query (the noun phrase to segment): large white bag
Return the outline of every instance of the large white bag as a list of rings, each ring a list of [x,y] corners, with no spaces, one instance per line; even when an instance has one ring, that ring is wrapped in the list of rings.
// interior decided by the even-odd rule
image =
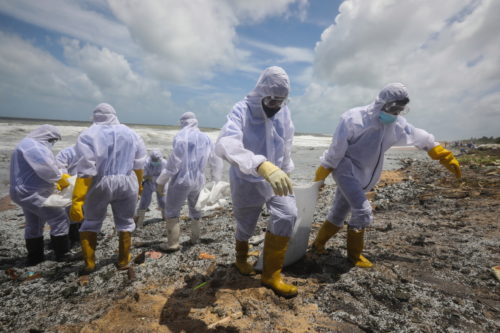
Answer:
[[[63,207],[70,206],[72,202],[72,196],[75,183],[77,177],[76,175],[68,178],[67,177],[67,181],[71,184],[65,188],[61,191],[56,191],[46,199],[42,206],[51,207]]]
[[[305,254],[307,250],[309,238],[313,217],[318,196],[319,190],[323,182],[315,182],[307,185],[295,186],[294,185],[293,190],[296,198],[298,215],[287,251],[285,258],[284,267],[293,264],[302,258]],[[263,252],[262,252],[255,266],[255,270],[262,270],[263,264]]]
[[[228,202],[226,198],[230,196],[230,191],[229,182],[220,181],[215,184],[211,182],[206,184],[200,193],[198,200],[194,208],[201,211],[207,211],[226,206]]]

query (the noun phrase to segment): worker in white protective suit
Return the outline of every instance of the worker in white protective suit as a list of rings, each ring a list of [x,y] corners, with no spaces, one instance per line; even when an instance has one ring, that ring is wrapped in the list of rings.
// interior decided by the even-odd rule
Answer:
[[[174,138],[172,151],[168,158],[166,167],[157,179],[157,188],[159,193],[163,193],[166,186],[166,198],[165,213],[167,232],[167,242],[160,246],[163,250],[174,251],[180,248],[179,241],[180,233],[179,218],[181,209],[187,198],[191,225],[191,236],[190,241],[194,244],[198,242],[200,237],[200,224],[201,212],[195,208],[201,191],[205,183],[205,170],[208,165],[211,172],[212,181],[219,182],[222,176],[223,162],[214,152],[214,144],[207,135],[199,130],[197,118],[193,112],[185,112],[180,119],[181,129]]]
[[[159,150],[153,150],[147,158],[144,166],[143,189],[139,205],[137,209],[135,220],[136,222],[136,228],[142,228],[144,221],[146,211],[151,203],[153,193],[156,193],[158,205],[162,213],[162,217],[164,217],[164,211],[165,205],[163,193],[156,192],[156,185],[157,187],[156,181],[162,170],[166,168],[166,161]]]
[[[53,153],[51,149],[57,140],[61,140],[61,136],[57,128],[51,125],[42,125],[31,132],[17,145],[11,156],[10,173],[10,198],[22,208],[26,222],[25,227],[25,237],[27,252],[27,266],[36,265],[44,260],[44,249],[43,232],[45,223],[49,223],[51,239],[56,260],[63,260],[69,249],[68,229],[69,225],[68,218],[63,208],[41,206],[57,187],[59,191],[69,185],[67,180],[69,176],[59,169]]]
[[[119,254],[117,266],[121,270],[127,268],[130,261],[131,233],[136,228],[133,219],[137,199],[142,190],[143,169],[146,156],[146,149],[142,138],[127,126],[120,123],[112,106],[105,103],[100,103],[93,112],[93,124],[79,135],[75,148],[77,155],[80,156],[77,166],[77,177],[73,194],[70,216],[71,220],[78,222],[83,221],[80,230],[80,236],[82,251],[85,263],[84,272],[92,272],[95,268],[95,251],[97,244],[97,234],[101,229],[103,221],[106,216],[108,204],[111,204],[116,228],[119,234]]]
[[[266,204],[271,216],[265,237],[261,283],[270,288],[279,295],[286,297],[295,297],[298,292],[295,286],[284,283],[281,277],[281,273],[287,248],[297,217],[297,209],[291,181],[288,175],[294,167],[291,155],[294,127],[289,109],[286,104],[290,88],[288,75],[282,68],[274,66],[264,70],[260,76],[254,89],[242,100],[234,105],[220,134],[216,146],[216,153],[230,163],[230,184],[234,216],[237,223],[235,236],[236,240],[236,260],[235,265],[241,274],[246,275],[255,274],[253,267],[248,261],[248,239],[252,236],[263,205]]]
[[[438,160],[458,178],[462,177],[459,164],[451,152],[445,149],[435,140],[433,135],[408,123],[402,115],[408,110],[409,97],[406,87],[400,83],[394,83],[384,87],[371,105],[354,108],[342,114],[340,121],[335,132],[329,149],[325,151],[321,159],[321,164],[316,171],[314,181],[323,181],[331,172],[337,185],[332,207],[325,221],[319,231],[313,244],[313,250],[318,253],[325,253],[325,243],[342,228],[346,217],[350,211],[351,216],[348,222],[347,241],[347,252],[349,260],[355,265],[361,267],[371,267],[372,263],[361,254],[364,247],[364,229],[373,222],[372,208],[366,197],[365,193],[373,188],[379,180],[383,167],[384,153],[391,147],[395,145],[413,145],[428,152],[432,158]]]
[[[76,168],[78,160],[75,149],[74,144],[61,150],[55,157],[59,167],[63,172],[72,176],[76,176]],[[79,232],[80,223],[70,222],[68,234],[71,246],[72,247],[80,243]],[[66,210],[69,217],[69,211],[70,207],[66,207]]]
[[[56,154],[56,160],[60,168],[66,173],[72,176],[76,175],[76,168],[78,160],[75,149],[75,145],[73,145],[63,149]]]

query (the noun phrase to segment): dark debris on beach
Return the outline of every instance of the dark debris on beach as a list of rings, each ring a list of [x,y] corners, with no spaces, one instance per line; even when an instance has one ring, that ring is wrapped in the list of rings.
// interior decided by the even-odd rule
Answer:
[[[182,332],[500,332],[500,283],[491,272],[491,266],[500,265],[500,228],[498,217],[500,213],[500,170],[498,165],[464,164],[462,182],[454,179],[436,162],[408,159],[403,162],[405,167],[384,178],[375,190],[371,200],[375,210],[375,222],[367,232],[365,254],[375,265],[371,270],[354,267],[346,260],[345,230],[328,242],[328,254],[319,256],[308,253],[302,260],[284,270],[284,277],[299,287],[300,296],[289,300],[282,299],[260,285],[259,276],[241,277],[231,265],[234,258],[234,224],[230,208],[213,212],[203,218],[203,235],[200,244],[190,245],[188,222],[182,223],[182,250],[172,253],[162,253],[159,247],[165,229],[157,211],[148,212],[144,229],[133,233],[133,279],[130,272],[115,270],[118,241],[109,216],[98,240],[97,271],[89,276],[88,283],[83,283],[78,273],[82,263],[78,248],[73,250],[73,261],[59,263],[52,260],[48,249],[48,261],[33,267],[24,267],[23,217],[20,208],[10,206],[1,212],[0,249],[0,332]],[[322,192],[315,215],[310,240],[315,236],[329,208],[335,186],[326,185]],[[264,233],[267,215],[262,214],[255,235]],[[250,251],[260,251],[261,244]]]

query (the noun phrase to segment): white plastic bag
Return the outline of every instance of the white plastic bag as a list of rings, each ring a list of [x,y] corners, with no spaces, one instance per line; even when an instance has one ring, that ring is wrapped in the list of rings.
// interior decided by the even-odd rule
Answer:
[[[194,208],[201,211],[207,211],[226,206],[228,202],[225,198],[230,195],[230,191],[229,182],[220,181],[216,183],[207,183],[200,193],[198,200]]]
[[[292,188],[296,199],[298,215],[287,251],[285,258],[284,267],[293,264],[302,258],[305,254],[307,250],[310,232],[317,200],[318,196],[319,190],[323,182],[315,182],[307,185],[295,186]],[[255,266],[255,269],[262,270],[263,264],[263,252],[262,252]]]
[[[65,188],[61,191],[56,191],[46,199],[42,206],[49,207],[63,207],[70,206],[72,202],[72,196],[75,183],[77,177],[76,175],[68,178],[67,177],[67,181],[71,184]]]

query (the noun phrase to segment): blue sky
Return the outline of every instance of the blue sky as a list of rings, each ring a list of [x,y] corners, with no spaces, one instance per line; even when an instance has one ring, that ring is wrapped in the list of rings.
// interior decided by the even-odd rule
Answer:
[[[492,0],[445,0],[441,1],[351,0],[342,1],[314,0],[150,0],[146,1],[124,0],[43,0],[0,0],[0,116],[76,120],[89,120],[93,109],[99,102],[108,102],[115,107],[122,122],[176,125],[182,112],[193,111],[198,115],[202,127],[221,127],[232,106],[252,89],[261,71],[268,66],[279,65],[289,73],[292,89],[289,104],[297,132],[332,134],[341,114],[349,108],[370,103],[381,89],[390,82],[404,82],[410,91],[411,112],[406,116],[411,123],[434,134],[439,141],[477,136],[500,136],[500,2]]]

